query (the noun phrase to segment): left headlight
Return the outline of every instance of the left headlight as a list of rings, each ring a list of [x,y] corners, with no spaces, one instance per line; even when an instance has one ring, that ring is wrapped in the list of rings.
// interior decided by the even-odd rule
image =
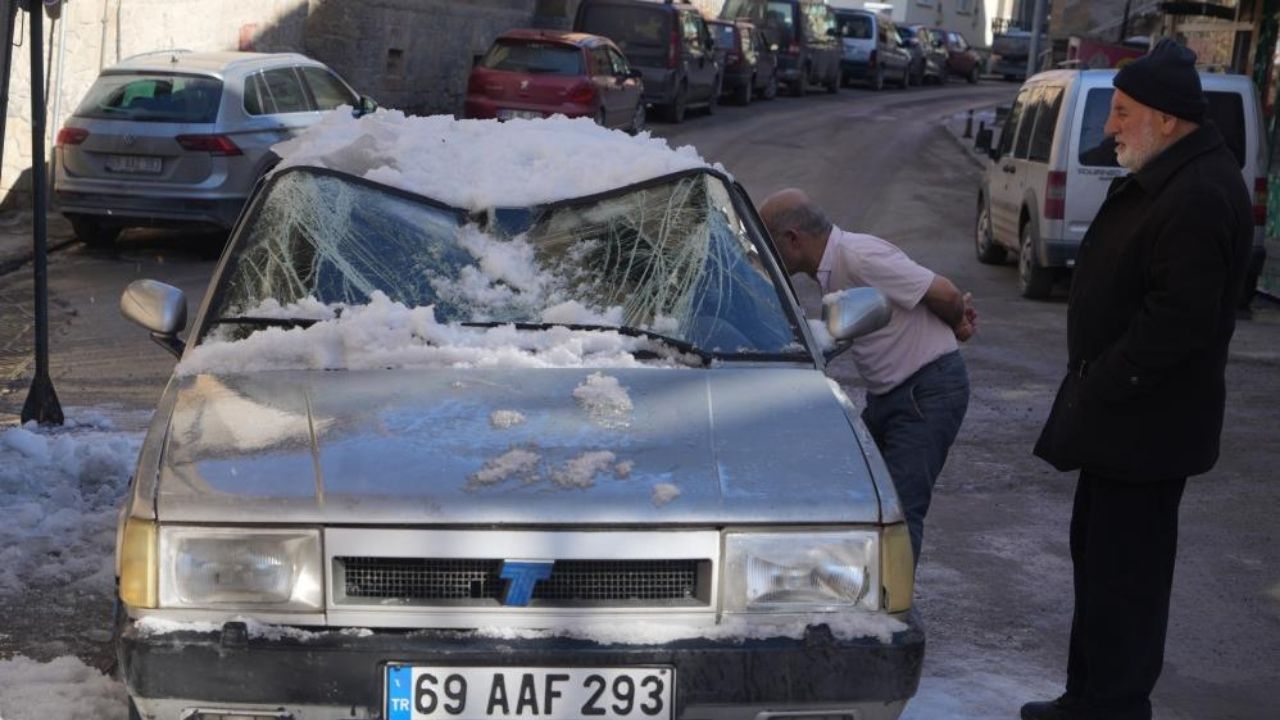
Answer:
[[[159,534],[159,606],[173,608],[226,608],[231,606],[278,611],[315,611],[323,606],[321,548],[318,530],[226,528],[161,527]]]
[[[856,609],[879,611],[879,563],[878,534],[872,531],[783,533],[730,532],[725,535],[723,610],[727,613],[755,612],[776,613],[816,612]]]

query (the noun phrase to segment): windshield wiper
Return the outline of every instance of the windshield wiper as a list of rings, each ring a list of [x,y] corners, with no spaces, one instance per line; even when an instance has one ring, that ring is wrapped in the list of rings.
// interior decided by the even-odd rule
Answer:
[[[487,328],[505,326],[512,326],[519,330],[535,331],[556,328],[563,328],[575,331],[590,331],[613,332],[626,336],[649,339],[667,347],[698,358],[703,366],[709,366],[716,355],[686,341],[649,330],[628,326],[567,323],[541,323],[488,321],[486,322],[463,322],[458,324],[467,327],[476,327]]]
[[[219,318],[213,320],[212,324],[217,325],[226,324],[245,325],[261,327],[308,328],[320,320],[309,318],[282,318],[247,316],[236,316]]]

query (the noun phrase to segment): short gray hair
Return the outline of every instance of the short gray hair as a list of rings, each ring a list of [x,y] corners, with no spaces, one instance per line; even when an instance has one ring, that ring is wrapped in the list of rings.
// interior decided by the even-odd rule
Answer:
[[[772,234],[778,234],[790,230],[801,232],[806,234],[824,236],[830,233],[833,225],[821,208],[814,204],[808,202],[804,202],[785,209],[778,210],[772,214],[766,223]]]

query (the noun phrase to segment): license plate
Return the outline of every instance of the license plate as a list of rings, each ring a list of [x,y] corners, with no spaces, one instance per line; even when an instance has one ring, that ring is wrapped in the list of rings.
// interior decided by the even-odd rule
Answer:
[[[542,720],[562,720],[585,718],[596,720],[671,719],[673,715],[674,670],[668,667],[595,668],[590,669],[527,667],[517,668],[439,667],[388,665],[386,672],[386,720],[434,720],[441,717],[456,720],[488,720],[492,718],[538,718]]]
[[[543,117],[542,113],[538,111],[505,109],[499,109],[497,112],[498,119],[506,120],[515,118],[524,119],[539,119]]]
[[[159,174],[162,169],[162,161],[160,157],[150,156],[116,155],[108,155],[105,164],[106,169],[113,172],[143,174]]]

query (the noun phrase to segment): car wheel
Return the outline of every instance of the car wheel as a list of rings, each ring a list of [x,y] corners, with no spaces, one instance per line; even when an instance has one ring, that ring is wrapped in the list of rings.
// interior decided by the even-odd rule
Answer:
[[[976,64],[971,67],[966,79],[969,84],[976,84],[979,79],[979,70]]]
[[[899,89],[907,89],[910,84],[911,71],[910,66],[904,66],[903,71],[898,83]]]
[[[766,83],[762,95],[765,100],[772,100],[777,97],[778,87],[778,83],[776,73],[773,73]]]
[[[1006,258],[1006,250],[995,242],[992,233],[989,211],[985,202],[980,200],[975,228],[975,241],[977,258],[980,263],[987,264],[1002,264]]]
[[[747,106],[752,102],[754,88],[756,81],[756,77],[752,76],[749,81],[740,86],[735,93],[735,102],[740,105]]]
[[[711,94],[708,100],[706,113],[709,115],[714,115],[718,108],[722,85],[720,78],[716,78],[713,85]]]
[[[639,101],[636,106],[628,130],[630,134],[635,135],[645,130],[646,120],[646,110],[644,101]]]
[[[828,94],[837,94],[839,91],[842,84],[842,73],[837,69],[833,75],[827,78],[826,82],[824,84],[825,89]]]
[[[682,84],[678,90],[676,95],[671,104],[667,106],[665,115],[668,122],[679,124],[684,121],[687,109],[687,86]]]
[[[77,215],[68,217],[76,237],[85,244],[94,247],[105,247],[113,244],[121,232],[121,227],[106,226],[97,220],[90,217]]]
[[[1018,280],[1020,293],[1022,297],[1030,299],[1047,299],[1051,293],[1053,281],[1053,275],[1051,270],[1040,266],[1036,255],[1031,225],[1029,222],[1023,225],[1020,235],[1020,244],[1018,270]]]
[[[806,88],[808,71],[805,69],[800,72],[796,80],[791,87],[791,95],[795,97],[802,97],[806,95],[807,87]]]

